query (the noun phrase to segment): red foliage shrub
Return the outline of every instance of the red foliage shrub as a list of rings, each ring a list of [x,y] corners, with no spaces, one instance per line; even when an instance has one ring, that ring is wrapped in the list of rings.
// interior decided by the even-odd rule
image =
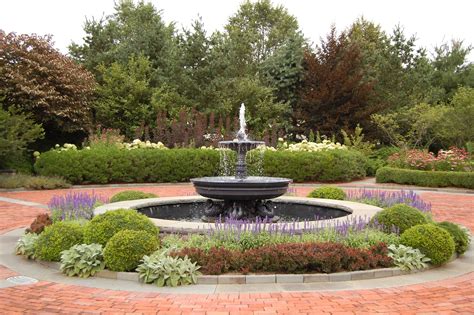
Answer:
[[[27,233],[34,233],[39,234],[43,231],[45,227],[52,224],[52,221],[50,217],[47,213],[42,213],[44,214],[39,214],[32,223],[29,228],[25,229]]]
[[[195,248],[186,248],[174,253],[173,255],[183,257],[187,255],[190,259],[202,267],[201,271],[205,274],[220,274],[229,271],[238,271],[243,273],[254,272],[273,272],[296,273],[312,272],[329,273],[341,271],[367,270],[373,268],[391,266],[392,260],[387,256],[388,252],[386,244],[381,243],[367,250],[347,247],[338,243],[291,243],[285,244],[271,245],[245,251],[232,251],[220,248],[212,248],[208,252]]]

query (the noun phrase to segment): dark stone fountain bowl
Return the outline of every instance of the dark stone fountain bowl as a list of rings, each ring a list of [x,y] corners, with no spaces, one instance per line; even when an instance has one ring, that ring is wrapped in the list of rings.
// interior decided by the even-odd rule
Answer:
[[[232,176],[221,176],[219,177],[204,177],[191,179],[197,193],[208,198],[224,200],[259,200],[272,199],[281,196],[286,193],[291,179],[274,177],[262,177],[252,176],[242,179],[236,178]]]
[[[263,141],[240,140],[237,140],[239,141],[232,140],[234,141],[220,141],[219,143],[219,147],[227,148],[237,152],[242,151],[246,152],[256,148],[261,145],[265,145],[265,142]]]

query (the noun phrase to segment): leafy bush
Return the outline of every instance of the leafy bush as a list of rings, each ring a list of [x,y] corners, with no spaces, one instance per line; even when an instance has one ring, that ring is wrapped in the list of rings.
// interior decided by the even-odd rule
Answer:
[[[109,241],[105,247],[104,252],[104,258],[107,268],[113,271],[128,271],[135,270],[144,256],[152,254],[158,247],[159,243],[156,234],[151,234],[148,232],[141,230],[122,230],[114,235]]]
[[[107,199],[94,193],[90,194],[86,192],[74,192],[72,193],[68,193],[62,196],[53,196],[48,205],[53,217],[53,221],[62,220],[77,220],[81,219],[90,220],[93,216],[93,209],[99,204],[107,202]]]
[[[474,172],[454,172],[432,171],[424,171],[403,169],[387,167],[384,167],[377,170],[376,177],[376,183],[389,183],[391,182],[401,184],[406,184],[429,187],[459,187],[463,188],[474,189]]]
[[[29,259],[35,259],[35,250],[39,235],[34,233],[27,233],[23,235],[22,235],[18,241],[17,242],[15,250],[17,255],[23,255],[25,256]]]
[[[43,231],[45,227],[50,225],[53,223],[51,219],[47,213],[42,213],[44,214],[39,214],[32,223],[28,229],[26,229],[26,233],[32,233],[39,234]]]
[[[62,178],[58,177],[34,176],[27,175],[21,174],[15,174],[13,175],[0,175],[0,188],[4,188],[8,189],[19,188],[33,189],[37,190],[48,189],[69,188],[71,185],[66,181]]]
[[[381,243],[368,249],[357,249],[347,247],[341,244],[329,243],[290,243],[286,244],[271,245],[245,251],[232,251],[220,248],[213,248],[208,252],[195,248],[185,248],[170,254],[176,257],[187,257],[201,266],[203,273],[208,274],[220,274],[228,271],[251,272],[274,272],[291,273],[320,272],[327,273],[341,271],[363,270],[380,267],[389,267],[393,261],[387,256],[388,252],[387,246]]]
[[[46,227],[42,233],[39,236],[36,247],[36,255],[39,259],[49,261],[60,261],[61,252],[70,248],[74,245],[83,243],[83,228],[79,223],[72,221],[62,221]]]
[[[263,167],[265,176],[275,176],[289,178],[296,182],[315,181],[348,181],[366,176],[366,163],[367,159],[362,153],[352,150],[328,150],[330,151],[310,152],[267,151],[265,151],[264,157],[264,163]]]
[[[417,249],[407,246],[401,245],[397,246],[392,244],[393,245],[388,246],[389,251],[388,256],[393,259],[394,264],[398,267],[403,270],[413,270],[426,268],[430,259],[423,254]]]
[[[159,197],[158,196],[152,193],[147,193],[140,191],[130,190],[126,190],[128,191],[123,191],[118,193],[111,197],[110,201],[111,203],[129,200],[134,200]]]
[[[341,189],[337,187],[325,186],[324,186],[314,190],[309,193],[308,197],[315,198],[331,199],[340,200],[344,200],[346,196],[345,192]]]
[[[98,215],[86,224],[84,231],[84,240],[86,244],[96,243],[105,246],[110,239],[118,232],[124,230],[128,230],[145,231],[153,235],[158,234],[158,229],[148,217],[139,213],[135,210],[119,209],[117,210],[109,211],[103,214]]]
[[[379,212],[372,218],[372,222],[374,222],[383,225],[384,231],[388,233],[393,232],[394,227],[399,233],[403,233],[406,230],[411,227],[419,224],[423,224],[427,223],[427,217],[417,209],[409,206],[405,204],[398,204],[391,207],[385,209]]]
[[[77,276],[82,278],[86,278],[90,276],[93,276],[98,272],[104,269],[105,265],[102,254],[102,245],[98,244],[78,244],[65,251],[62,251],[61,256],[61,261],[60,270],[68,276]]]
[[[166,251],[158,251],[149,256],[143,256],[143,262],[138,266],[137,270],[139,274],[139,278],[146,283],[153,283],[159,287],[166,286],[171,286],[173,287],[181,285],[195,284],[197,280],[199,266],[194,263],[186,256],[184,258],[168,256]]]
[[[423,224],[414,226],[405,231],[401,236],[400,242],[404,245],[419,249],[424,254],[430,259],[434,265],[439,265],[449,261],[449,260],[455,251],[455,244],[451,235],[444,229],[433,224]]]
[[[470,241],[469,235],[467,231],[463,229],[458,225],[457,224],[446,221],[438,223],[436,225],[444,229],[449,232],[453,239],[455,243],[455,249],[456,253],[461,255],[467,251]]]
[[[140,149],[128,150],[115,147],[100,147],[95,149],[85,150],[50,151],[43,153],[34,166],[37,173],[43,175],[61,175],[74,184],[91,183],[132,182],[180,182],[187,181],[191,178],[216,175],[219,168],[219,150],[183,149]],[[351,150],[328,150],[330,151],[311,152],[265,151],[263,165],[265,175],[292,178],[295,182],[310,181],[345,181],[364,177],[367,159],[364,155],[359,152]],[[249,169],[253,167],[254,162],[250,162]]]

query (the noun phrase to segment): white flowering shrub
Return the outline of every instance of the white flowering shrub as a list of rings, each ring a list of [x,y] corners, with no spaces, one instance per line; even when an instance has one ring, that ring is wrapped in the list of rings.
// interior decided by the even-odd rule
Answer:
[[[328,140],[324,140],[320,143],[312,142],[306,141],[308,140],[304,140],[299,143],[293,144],[289,144],[285,149],[285,143],[283,143],[283,149],[289,151],[296,151],[313,152],[333,150],[347,150],[346,146],[341,144],[338,142],[334,143]]]
[[[162,142],[154,143],[147,140],[148,141],[142,141],[138,139],[134,139],[131,143],[121,143],[119,147],[129,150],[141,148],[150,149],[168,149]]]
[[[63,146],[61,146],[58,144],[55,145],[54,149],[59,153],[63,151],[76,150],[77,150],[77,146],[73,144],[68,143],[64,143]]]

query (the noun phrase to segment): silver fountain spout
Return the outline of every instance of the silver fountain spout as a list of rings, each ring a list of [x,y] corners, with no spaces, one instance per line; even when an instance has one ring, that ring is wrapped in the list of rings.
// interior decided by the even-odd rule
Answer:
[[[246,127],[245,114],[245,107],[244,103],[242,103],[240,108],[239,115],[240,128],[237,134],[237,137],[238,141],[247,141]]]

